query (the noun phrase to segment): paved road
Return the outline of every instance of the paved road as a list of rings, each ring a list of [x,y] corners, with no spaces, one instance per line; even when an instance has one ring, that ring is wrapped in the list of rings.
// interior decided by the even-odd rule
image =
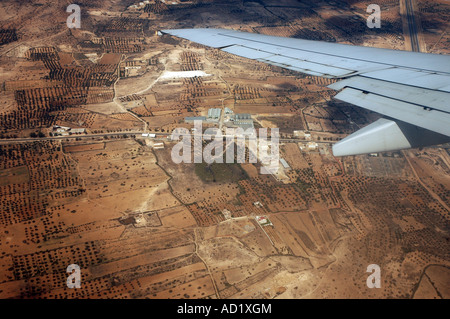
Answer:
[[[49,137],[35,138],[22,138],[4,139],[0,139],[0,144],[4,144],[23,143],[39,141],[57,140],[74,139],[91,139],[96,137],[111,136],[122,136],[125,134],[129,136],[132,135],[142,134],[144,132],[122,132],[120,133],[113,133],[91,134],[76,135],[62,136]],[[163,134],[166,135],[168,134]]]
[[[418,36],[418,30],[416,20],[414,16],[414,13],[413,0],[405,0],[406,13],[407,19],[410,38],[412,51],[416,52],[420,52],[420,48]]]
[[[109,137],[116,136],[120,137],[124,135],[130,136],[131,135],[136,135],[136,137],[141,137],[142,131],[135,131],[131,132],[111,133],[91,134],[75,135],[63,136],[35,138],[20,138],[0,139],[0,144],[6,144],[23,143],[39,141],[65,140],[69,139],[73,140],[78,139],[89,139],[107,136]],[[279,142],[310,142],[303,139],[297,138],[279,138]],[[152,133],[156,135],[156,138],[165,138],[171,135],[171,133]],[[312,142],[321,143],[323,144],[336,143],[335,141],[316,141],[312,140]],[[214,136],[203,135],[210,138],[208,140],[214,139]],[[228,135],[223,134],[223,138],[226,139]],[[267,139],[270,141],[270,138]],[[233,135],[229,136],[232,137]]]

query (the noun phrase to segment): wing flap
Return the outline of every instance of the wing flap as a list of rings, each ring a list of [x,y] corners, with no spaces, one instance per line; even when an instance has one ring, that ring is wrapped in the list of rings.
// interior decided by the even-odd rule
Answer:
[[[443,75],[430,72],[410,69],[400,68],[390,68],[392,69],[381,70],[377,70],[369,72],[362,74],[366,77],[391,82],[398,83],[415,87],[424,88],[432,90],[437,90],[450,93],[449,83],[450,79],[450,75]]]
[[[340,90],[347,87],[352,88],[390,98],[397,100],[406,102],[428,108],[433,108],[447,113],[450,111],[448,106],[450,99],[450,95],[449,93],[414,87],[380,80],[372,79],[360,76],[355,76],[329,85],[328,87],[336,90]]]
[[[450,114],[448,113],[433,109],[424,109],[423,107],[397,100],[351,88],[345,88],[335,96],[336,99],[353,104],[378,113],[433,131],[445,135],[450,136]]]

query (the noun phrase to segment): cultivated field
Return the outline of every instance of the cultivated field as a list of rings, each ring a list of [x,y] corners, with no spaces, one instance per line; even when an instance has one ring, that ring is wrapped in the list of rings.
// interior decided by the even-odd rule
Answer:
[[[408,49],[409,42],[403,28],[399,1],[381,0],[383,27],[379,29],[366,28],[368,1],[214,1],[210,0],[176,1],[151,0],[147,2],[84,0],[77,1],[82,9],[82,29],[67,29],[66,1],[4,1],[0,2],[0,298],[106,298],[208,298],[449,298],[450,259],[449,251],[450,161],[448,145],[395,152],[337,158],[331,152],[332,144],[381,116],[333,99],[336,92],[326,87],[336,80],[301,74],[165,35],[157,36],[156,30],[199,27],[227,28],[264,34],[396,49]],[[275,175],[261,175],[261,163],[225,164],[188,163],[174,164],[171,152],[175,142],[169,138],[175,127],[193,128],[185,117],[206,116],[210,107],[250,115],[256,127],[281,129],[280,157],[286,160]],[[421,48],[428,52],[448,53],[448,6],[445,1],[416,0],[421,22]],[[380,265],[382,273],[381,289],[367,289],[367,267],[370,263]],[[66,287],[68,265],[80,265],[82,288],[73,290]],[[220,120],[202,126],[223,128]],[[143,138],[142,133],[157,135]]]

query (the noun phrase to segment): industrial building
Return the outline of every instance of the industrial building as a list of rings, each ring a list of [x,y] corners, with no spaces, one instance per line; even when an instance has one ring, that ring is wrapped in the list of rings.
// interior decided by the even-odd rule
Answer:
[[[232,122],[234,126],[237,126],[243,129],[244,130],[246,130],[250,128],[254,128],[254,124],[253,119],[252,119],[250,114],[236,114],[232,116]]]
[[[290,167],[286,160],[282,158],[280,158],[280,161],[282,165],[285,169],[290,169]]]
[[[220,119],[222,110],[219,108],[210,108],[208,111],[208,120],[217,121]]]

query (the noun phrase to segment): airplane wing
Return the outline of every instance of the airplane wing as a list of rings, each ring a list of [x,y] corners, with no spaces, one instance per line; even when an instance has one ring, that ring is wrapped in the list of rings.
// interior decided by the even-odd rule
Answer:
[[[264,35],[223,29],[177,29],[173,30],[161,30],[159,34],[167,34],[185,39],[243,57],[267,63],[307,74],[340,80],[328,86],[339,91],[335,98],[381,114],[385,117],[361,129],[333,145],[333,155],[338,156],[352,155],[397,150],[439,144],[450,142],[450,56],[367,47]]]

